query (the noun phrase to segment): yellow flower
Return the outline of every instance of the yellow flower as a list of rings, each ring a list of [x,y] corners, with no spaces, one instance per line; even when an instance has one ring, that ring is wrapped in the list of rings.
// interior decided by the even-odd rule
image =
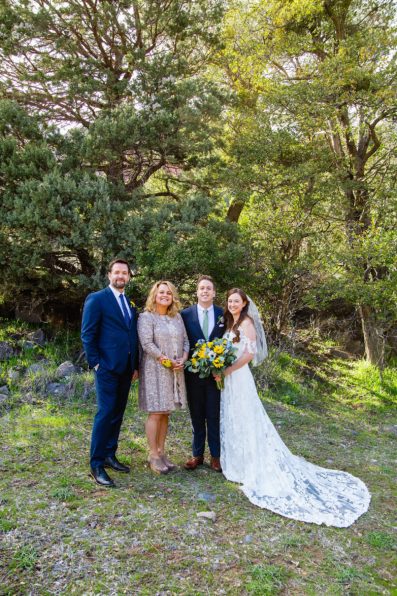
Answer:
[[[207,346],[211,348],[212,347],[214,342],[210,341],[212,342],[207,342]]]
[[[200,358],[204,358],[205,356],[205,349],[200,349],[197,355],[199,359]]]
[[[166,368],[170,368],[172,367],[172,363],[170,359],[165,359],[161,361],[162,366]]]
[[[196,358],[192,358],[191,361],[192,366],[196,367],[195,366],[197,365],[198,361]]]
[[[215,346],[213,350],[216,354],[222,354],[224,351],[224,347],[220,346]]]
[[[222,367],[222,363],[217,357],[213,362],[213,364],[215,367],[216,368],[220,368]]]

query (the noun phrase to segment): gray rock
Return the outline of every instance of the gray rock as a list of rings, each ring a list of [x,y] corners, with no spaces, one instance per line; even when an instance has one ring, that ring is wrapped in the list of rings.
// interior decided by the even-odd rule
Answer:
[[[25,349],[30,349],[35,348],[35,343],[31,341],[24,341],[22,344],[22,348]]]
[[[84,385],[82,397],[84,399],[88,399],[95,394],[95,384],[92,382],[85,382]]]
[[[208,511],[204,512],[200,512],[195,515],[200,519],[207,519],[213,522],[215,522],[217,517],[215,512],[211,511]]]
[[[7,402],[9,398],[9,396],[8,394],[4,394],[0,393],[0,405],[1,405]]]
[[[67,395],[68,391],[68,386],[64,384],[52,382],[47,384],[46,389],[46,394],[51,395],[59,397],[64,397]]]
[[[397,435],[397,425],[389,424],[390,425],[385,425],[382,427],[382,431],[388,433],[392,434]]]
[[[248,544],[252,543],[253,539],[253,536],[251,535],[246,535],[243,540],[244,543]]]
[[[197,494],[197,498],[206,502],[212,502],[216,501],[216,495],[213,494],[208,492],[201,492]]]
[[[43,330],[42,329],[38,329],[38,330],[28,334],[28,340],[39,346],[44,347],[46,343],[46,338]]]
[[[9,378],[11,382],[15,382],[19,380],[21,377],[22,376],[22,372],[20,370],[16,369],[10,369],[8,373],[8,378]]]
[[[10,393],[10,391],[8,387],[6,386],[8,385],[5,385],[0,387],[0,394],[5,395],[9,395]]]
[[[74,366],[72,362],[68,361],[64,361],[57,369],[56,372],[56,376],[59,378],[64,378],[76,373],[77,371],[76,367]]]
[[[48,365],[47,361],[42,361],[34,363],[33,364],[29,366],[27,370],[27,374],[35,374],[43,372],[47,369],[47,365]]]
[[[7,360],[13,356],[15,352],[13,347],[12,346],[12,345],[7,342],[1,341],[0,344],[0,361],[4,361]]]

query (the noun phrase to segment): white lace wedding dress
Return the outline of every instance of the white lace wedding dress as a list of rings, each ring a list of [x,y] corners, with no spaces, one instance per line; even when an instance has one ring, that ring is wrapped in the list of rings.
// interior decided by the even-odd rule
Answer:
[[[368,509],[371,497],[367,488],[361,480],[345,472],[323,468],[312,464],[301,457],[293,455],[283,442],[268,416],[259,398],[248,363],[225,378],[225,386],[221,394],[221,412],[220,425],[221,447],[221,462],[223,473],[228,480],[242,484],[241,489],[252,503],[260,507],[265,508],[288,518],[330,526],[348,527]],[[255,342],[249,341],[240,328],[240,341],[236,345],[239,357],[246,351],[255,353]],[[226,335],[230,338],[236,337],[232,334]]]

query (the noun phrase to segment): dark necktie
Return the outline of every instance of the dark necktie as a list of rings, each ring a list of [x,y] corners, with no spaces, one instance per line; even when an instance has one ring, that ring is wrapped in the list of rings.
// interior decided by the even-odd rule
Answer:
[[[125,298],[124,294],[120,294],[120,300],[123,313],[126,324],[128,327],[130,324],[130,317],[125,300]]]

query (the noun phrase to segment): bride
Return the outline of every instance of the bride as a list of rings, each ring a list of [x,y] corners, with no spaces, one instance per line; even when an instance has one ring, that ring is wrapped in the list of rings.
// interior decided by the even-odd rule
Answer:
[[[345,472],[322,468],[292,454],[283,442],[269,418],[259,398],[248,363],[259,364],[267,355],[266,339],[256,306],[241,289],[235,288],[228,292],[227,305],[224,316],[227,337],[232,340],[238,350],[236,361],[225,370],[225,383],[221,395],[221,417],[220,426],[222,471],[227,479],[242,484],[241,489],[252,503],[291,519],[339,527],[348,527],[369,508],[370,492],[361,480]]]

